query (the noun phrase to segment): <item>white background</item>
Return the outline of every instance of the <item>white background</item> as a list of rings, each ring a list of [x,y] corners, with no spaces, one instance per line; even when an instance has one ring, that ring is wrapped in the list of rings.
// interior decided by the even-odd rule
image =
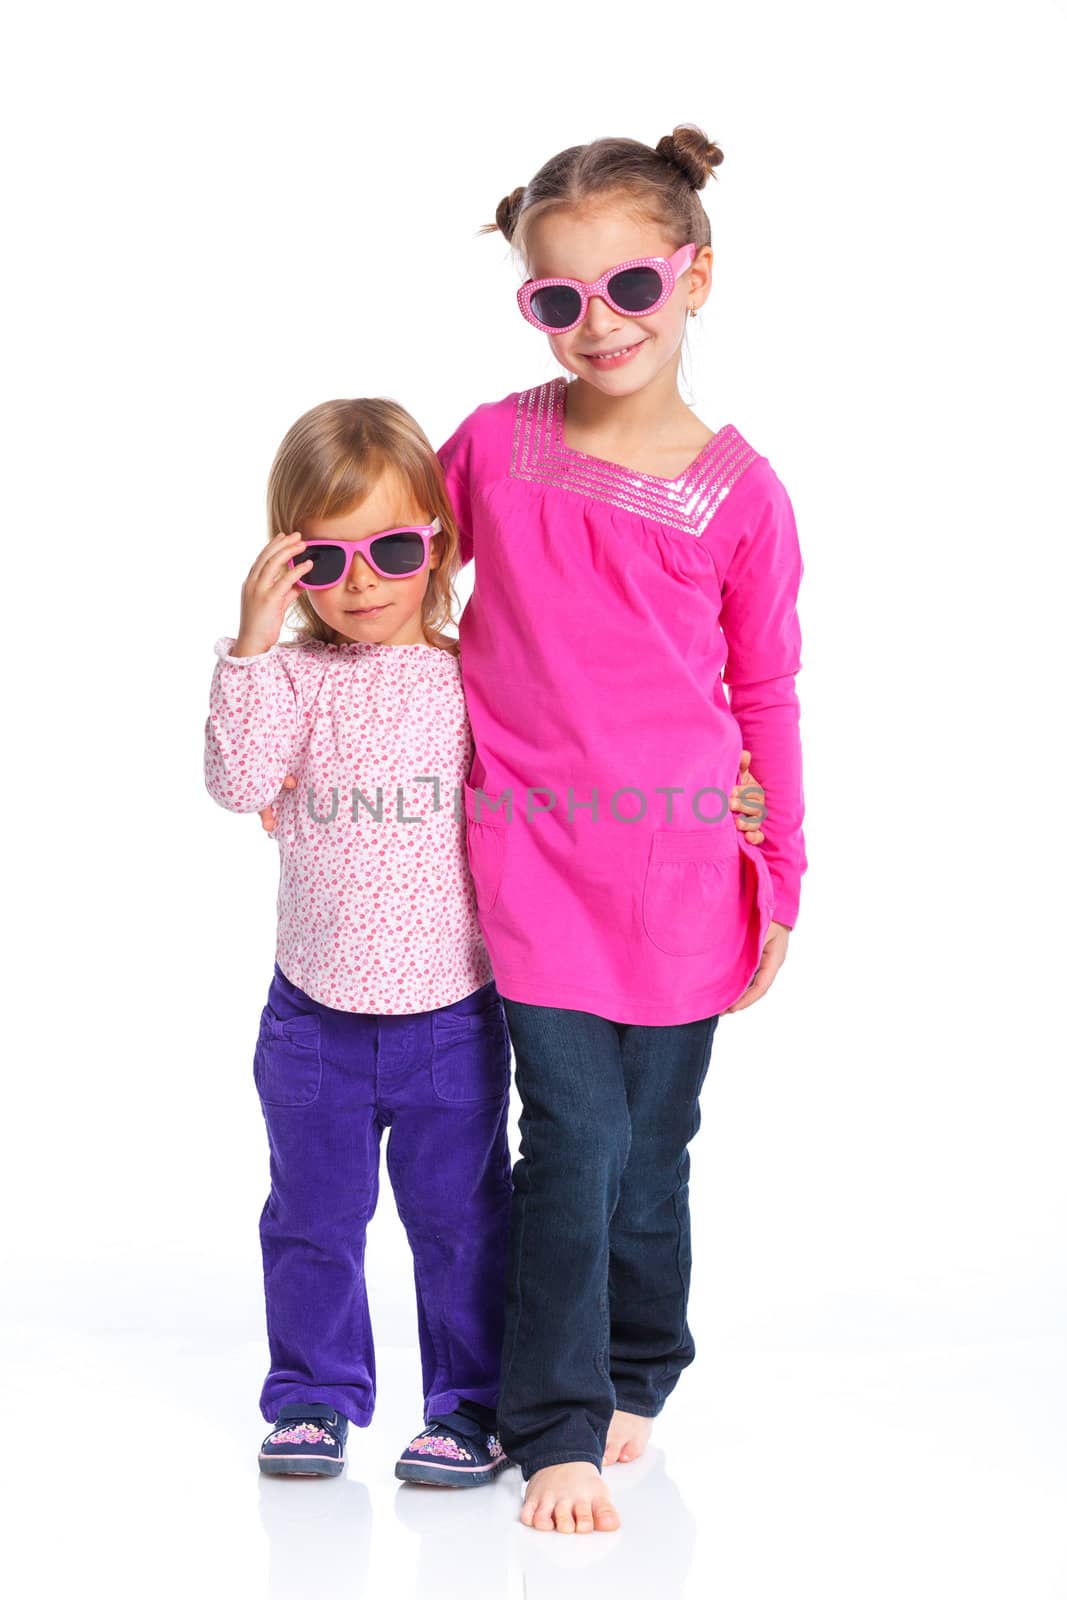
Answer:
[[[218,1595],[769,1596],[1062,1596],[1065,1392],[1062,954],[1064,34],[1062,3],[965,3],[404,6],[187,4],[24,7],[3,49],[6,367],[7,1091],[3,1160],[6,1301],[2,1433],[9,1592]],[[282,433],[305,408],[331,396],[387,393],[409,406],[437,445],[473,406],[555,375],[549,350],[513,305],[520,272],[499,235],[475,237],[499,200],[560,147],[613,133],[655,141],[678,121],[697,121],[726,153],[705,194],[716,248],[712,299],[691,330],[685,395],[712,428],[731,421],[769,457],[793,496],[804,554],[802,702],[810,867],[787,963],[767,999],[719,1025],[693,1158],[694,1330],[700,1348],[640,1465],[610,1469],[625,1527],[619,1535],[567,1540],[518,1527],[518,1473],[466,1495],[400,1488],[391,1462],[421,1421],[409,1256],[386,1189],[372,1232],[369,1267],[380,1356],[380,1411],[336,1483],[265,1482],[256,1471],[265,1344],[256,1222],[266,1191],[266,1141],[251,1078],[252,1045],[273,959],[276,852],[257,824],[211,805],[200,768],[213,640],[236,631],[240,582],[262,542],[265,474]]]

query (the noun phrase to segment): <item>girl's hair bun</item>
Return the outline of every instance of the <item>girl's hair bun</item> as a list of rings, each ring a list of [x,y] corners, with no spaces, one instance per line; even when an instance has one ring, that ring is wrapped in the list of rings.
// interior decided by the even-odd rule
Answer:
[[[704,187],[708,176],[725,158],[718,144],[708,140],[703,130],[691,124],[683,124],[675,127],[671,135],[661,138],[655,148],[657,154],[680,170],[695,191]]]
[[[526,191],[525,186],[520,186],[514,190],[498,204],[495,214],[495,226],[509,242],[511,241],[522,205],[523,198]]]

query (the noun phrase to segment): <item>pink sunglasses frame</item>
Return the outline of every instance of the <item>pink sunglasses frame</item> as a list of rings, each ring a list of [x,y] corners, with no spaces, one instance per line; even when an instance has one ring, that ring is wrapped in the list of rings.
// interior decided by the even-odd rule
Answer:
[[[390,580],[404,579],[415,576],[425,570],[429,560],[429,540],[442,530],[440,520],[436,516],[429,525],[405,525],[381,530],[358,541],[348,541],[337,538],[310,539],[305,541],[305,547],[330,546],[342,549],[346,556],[345,566],[340,576],[330,584],[316,584],[307,582],[304,578],[297,579],[296,587],[320,593],[344,582],[350,570],[354,554],[359,551],[375,573]],[[419,533],[423,539],[423,558],[419,567],[410,572],[400,574],[386,572],[376,564],[370,553],[370,547],[376,540],[394,533]],[[307,559],[306,552],[302,552],[289,560],[288,565],[291,570]]]
[[[582,323],[587,315],[589,300],[598,295],[619,314],[629,317],[639,317],[653,314],[669,299],[678,280],[691,264],[699,247],[693,242],[680,247],[670,258],[656,257],[635,258],[613,266],[592,283],[565,277],[552,277],[528,280],[517,291],[518,304],[523,317],[540,331],[551,335],[569,332]],[[655,303],[638,311],[630,311],[616,304],[607,292],[608,282],[620,272],[633,268],[649,266],[658,269],[664,289]],[[563,328],[546,325],[531,310],[532,297],[538,290],[559,285],[574,288],[580,296],[580,312],[576,319]]]

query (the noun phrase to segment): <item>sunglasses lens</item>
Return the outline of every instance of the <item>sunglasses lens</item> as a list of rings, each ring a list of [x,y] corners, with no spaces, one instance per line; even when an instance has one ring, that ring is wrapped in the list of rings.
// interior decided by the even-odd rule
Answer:
[[[657,270],[651,267],[636,267],[627,269],[614,275],[608,282],[608,291],[617,306],[627,312],[637,313],[646,310],[662,297],[664,281]]]
[[[581,298],[577,290],[567,285],[553,285],[538,290],[531,296],[530,308],[541,323],[552,328],[566,328],[578,319],[581,309]]]
[[[313,563],[312,567],[301,575],[301,581],[307,585],[324,587],[333,585],[339,582],[345,571],[345,553],[342,548],[332,545],[314,545],[309,547],[295,558],[297,564],[310,559]]]
[[[411,533],[391,533],[375,540],[370,548],[375,562],[382,571],[392,576],[410,575],[420,570],[424,562],[425,552],[423,539],[419,536]]]

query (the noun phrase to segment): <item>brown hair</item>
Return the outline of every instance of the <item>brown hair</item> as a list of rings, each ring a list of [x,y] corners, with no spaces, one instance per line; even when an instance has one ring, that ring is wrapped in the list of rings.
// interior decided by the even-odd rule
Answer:
[[[696,194],[723,159],[723,151],[693,124],[681,124],[653,148],[629,138],[602,138],[566,149],[549,159],[526,185],[515,189],[498,204],[494,221],[479,229],[480,233],[499,231],[523,255],[529,224],[546,211],[578,207],[609,196],[660,225],[676,247],[694,240],[698,246],[711,245],[709,218]]]
[[[366,498],[383,472],[391,470],[399,477],[428,518],[438,517],[442,526],[431,547],[438,553],[438,566],[429,570],[421,623],[428,643],[457,655],[457,640],[442,631],[443,624],[455,625],[453,580],[459,567],[459,538],[440,463],[427,437],[409,413],[395,401],[382,397],[326,401],[308,411],[293,424],[280,445],[270,471],[267,492],[269,537],[296,529],[305,518],[325,519],[346,514]],[[296,638],[283,643],[297,647],[315,638],[329,643],[332,631],[314,609],[305,591],[297,591],[291,609],[297,613]]]

